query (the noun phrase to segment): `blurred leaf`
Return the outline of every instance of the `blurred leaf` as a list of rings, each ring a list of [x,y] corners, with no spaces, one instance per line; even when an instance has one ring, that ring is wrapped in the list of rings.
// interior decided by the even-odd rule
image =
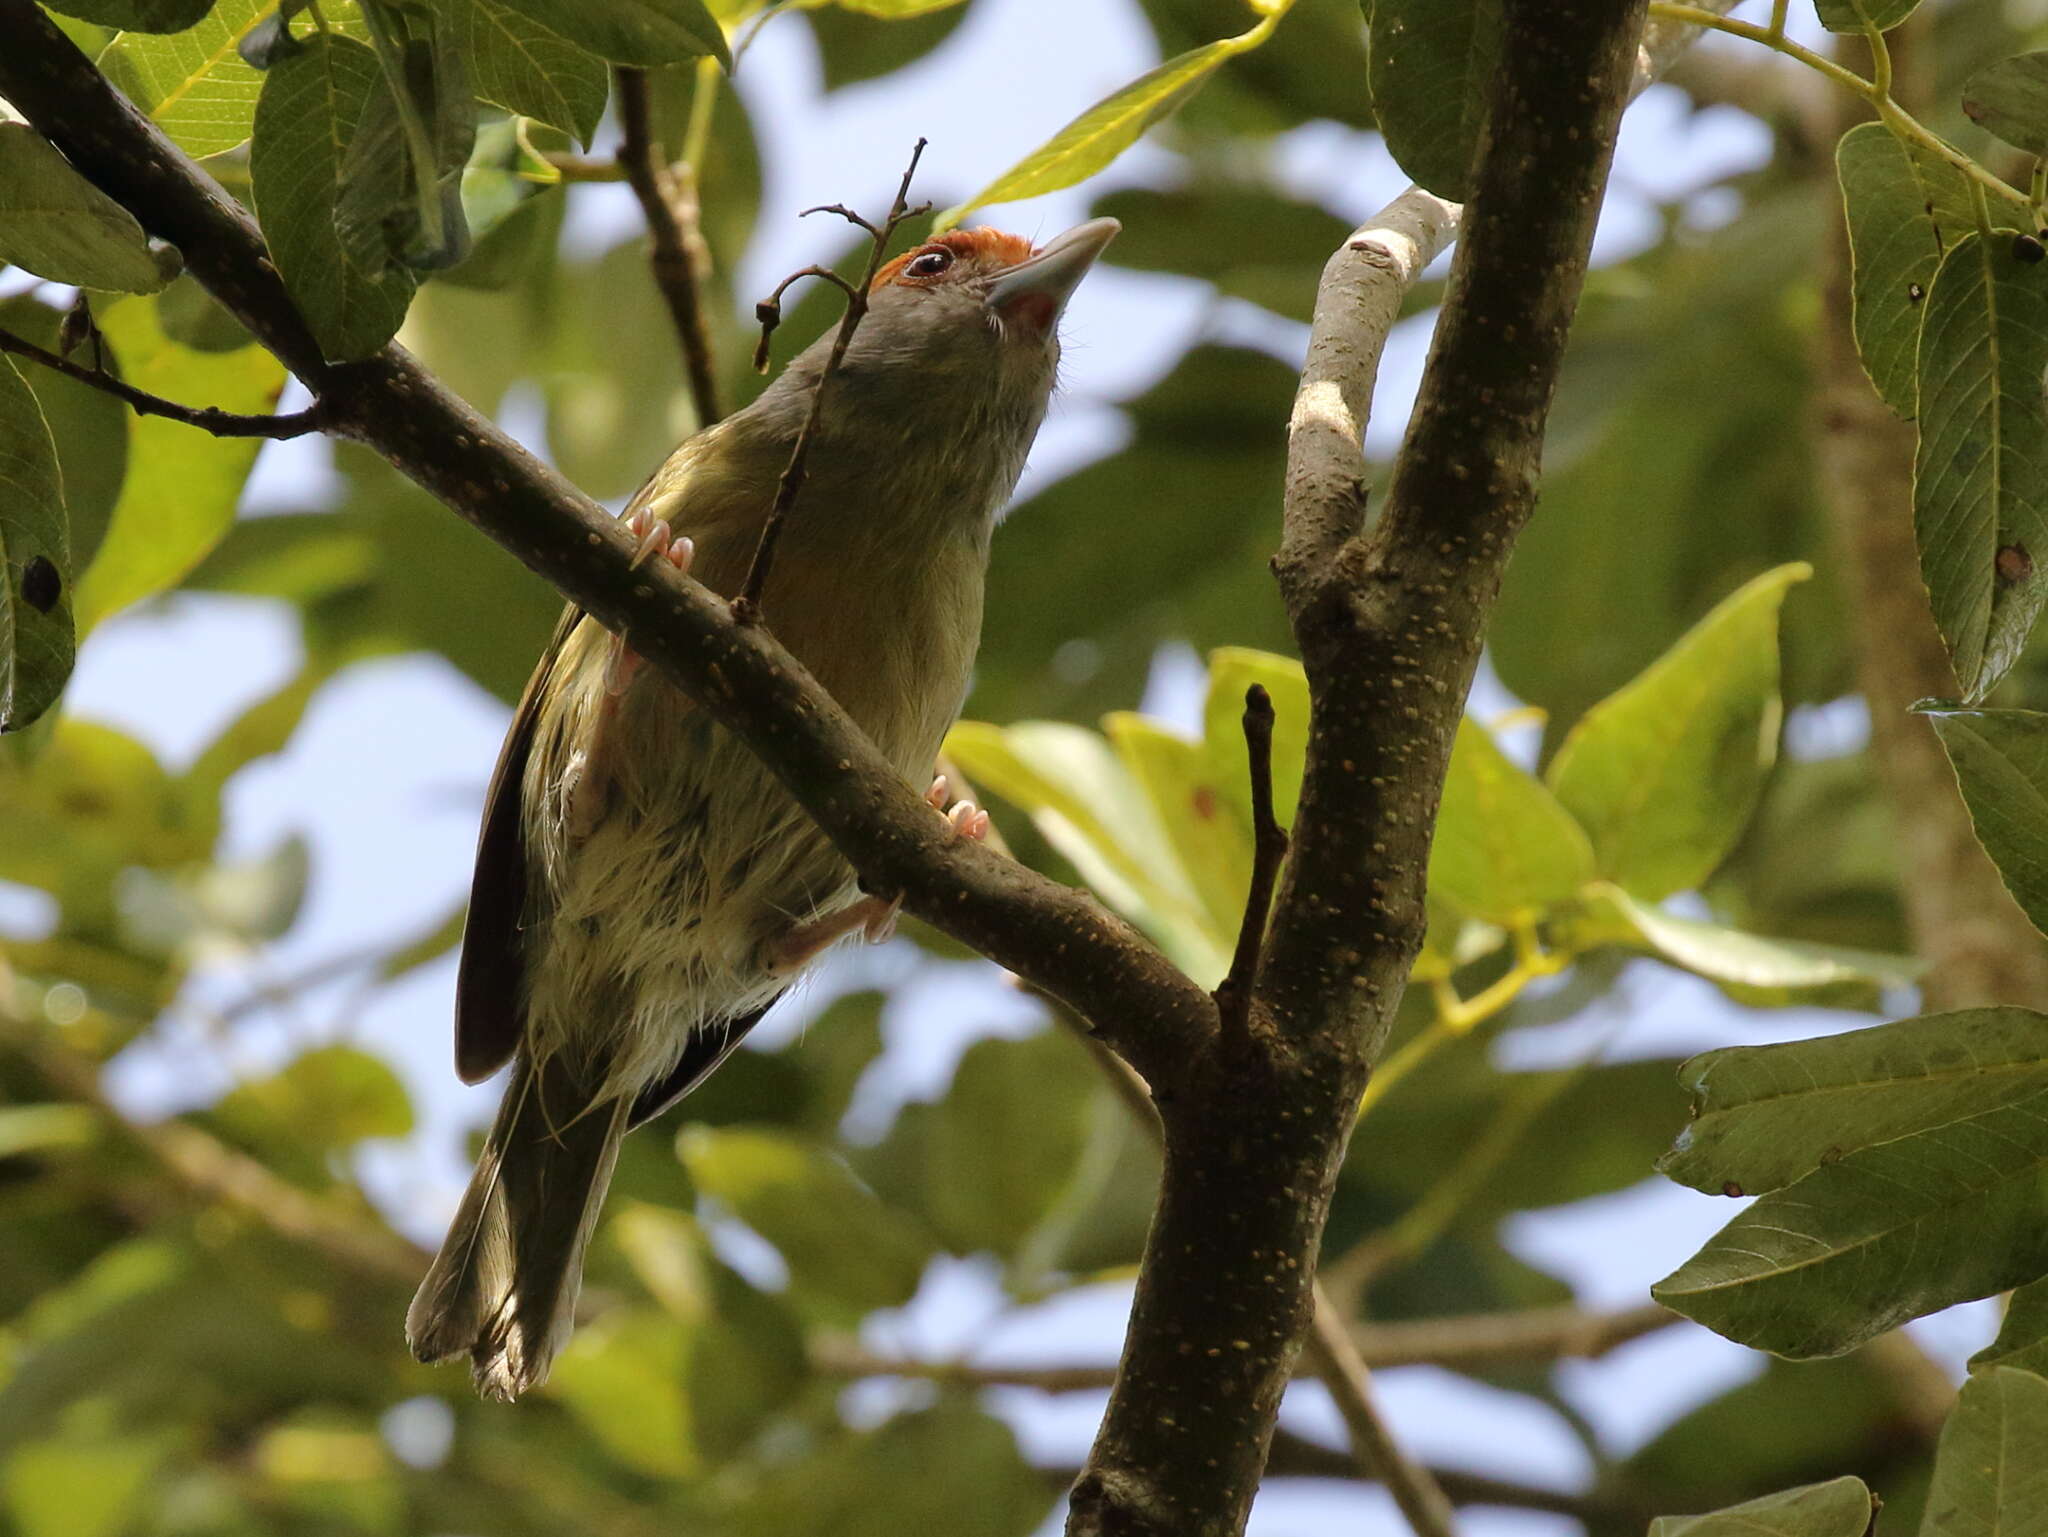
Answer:
[[[466,899],[455,903],[442,918],[411,940],[383,956],[378,963],[377,978],[381,983],[394,981],[421,967],[431,963],[454,950],[461,942],[467,917],[468,905]]]
[[[2048,933],[2048,715],[2023,710],[1931,710],[1929,716],[1953,766],[1978,839],[1999,870],[2002,880],[2036,929]]]
[[[130,471],[99,551],[79,582],[77,609],[81,635],[115,611],[175,584],[207,554],[226,532],[260,443],[256,440],[215,439],[195,429],[157,417],[136,418],[130,429]],[[284,378],[284,367],[263,348],[253,345],[232,353],[197,353],[171,342],[161,331],[153,303],[132,299],[108,308],[100,325],[119,362],[122,377],[132,385],[169,398],[201,402],[234,412],[260,413],[274,406]]]
[[[1755,805],[1775,753],[1780,718],[1777,618],[1787,587],[1811,575],[1811,567],[1796,563],[1765,573],[1727,599],[1636,680],[1588,712],[1572,729],[1548,771],[1548,783],[1589,834],[1602,873],[1636,896],[1653,901],[1703,882],[1731,848]]]
[[[212,8],[214,0],[58,0],[49,8],[102,26],[139,32],[158,33],[178,32],[193,26]]]
[[[1547,787],[1502,752],[1489,730],[1468,718],[1461,719],[1445,784],[1430,859],[1428,886],[1462,912],[1509,927],[1532,919],[1551,907],[1571,901],[1594,875],[1594,855],[1585,832]]]
[[[325,1183],[325,1155],[366,1140],[403,1138],[413,1131],[415,1122],[407,1091],[387,1062],[356,1047],[331,1045],[305,1051],[276,1074],[240,1084],[208,1112],[207,1118],[238,1144],[260,1150],[282,1170]]]
[[[1305,764],[1310,712],[1308,685],[1302,665],[1291,658],[1241,647],[1221,647],[1209,654],[1209,685],[1204,707],[1204,744],[1210,760],[1210,772],[1239,810],[1240,820],[1249,828],[1252,816],[1242,717],[1248,690],[1255,684],[1266,689],[1275,711],[1272,750],[1274,814],[1281,826],[1290,828],[1296,816]]]
[[[1499,0],[1374,0],[1370,8],[1370,90],[1386,148],[1406,174],[1426,189],[1455,203],[1467,200],[1485,112],[1485,94],[1497,70],[1500,42]]]
[[[468,255],[458,265],[439,275],[441,283],[483,290],[501,289],[545,275],[552,264],[566,213],[566,198],[561,187],[550,187],[521,197],[508,211],[480,231]],[[473,229],[479,222],[473,210],[469,216]]]
[[[1919,966],[1911,959],[1750,934],[1718,924],[1680,917],[1635,901],[1615,887],[1602,891],[1594,914],[1611,913],[1621,927],[1610,936],[1599,935],[1600,917],[1583,943],[1609,937],[1621,942],[1637,941],[1666,961],[1715,981],[1733,998],[1757,1006],[1783,1005],[1796,999],[1868,1005],[1883,987],[1911,985]]]
[[[183,785],[190,798],[196,820],[219,826],[219,803],[227,782],[238,772],[257,760],[282,751],[295,733],[312,696],[328,676],[320,668],[308,666],[280,688],[249,706],[203,748],[183,777]]]
[[[2048,1277],[2017,1287],[2010,1296],[1998,1335],[1992,1343],[1969,1358],[1969,1371],[1976,1373],[1998,1366],[2009,1366],[2042,1375],[2048,1366]]]
[[[1298,322],[1309,322],[1323,266],[1349,235],[1350,225],[1318,204],[1249,182],[1194,183],[1169,190],[1124,187],[1096,199],[1091,214],[1118,218],[1124,226],[1107,259],[1117,267],[1184,275],[1212,282],[1223,295],[1244,299]]]
[[[1134,712],[1117,712],[1104,719],[1105,732],[1129,773],[1149,800],[1176,858],[1206,911],[1208,931],[1222,944],[1230,941],[1242,920],[1252,861],[1252,830],[1249,821],[1238,817],[1235,801],[1226,795],[1204,744],[1195,743]],[[1248,771],[1240,764],[1236,778],[1244,779]]]
[[[1887,1141],[2030,1098],[2048,1090],[2048,1016],[2011,1006],[1930,1015],[1817,1039],[1713,1051],[1691,1058],[1680,1068],[1680,1082],[1693,1097],[1692,1120],[1657,1167],[1674,1181],[1708,1193],[1759,1194],[1782,1187],[1860,1147]]]
[[[735,1537],[899,1537],[906,1532],[944,1533],[946,1537],[1026,1537],[1040,1526],[1054,1499],[1052,1488],[1024,1460],[1007,1425],[965,1403],[947,1402],[936,1408],[895,1417],[871,1432],[838,1434],[776,1478],[760,1480],[736,1514]],[[888,1500],[877,1500],[875,1491],[889,1491]]]
[[[731,61],[722,28],[701,0],[503,0],[511,8],[600,58],[624,65],[659,66],[710,54],[730,69]]]
[[[188,272],[171,283],[157,300],[159,322],[167,336],[178,344],[201,352],[234,352],[254,342],[253,334]]]
[[[343,228],[339,221],[351,151],[373,100],[386,92],[375,52],[349,39],[317,32],[267,72],[255,118],[251,168],[257,205],[270,251],[289,292],[331,361],[368,357],[390,340],[403,320],[414,289],[411,273],[387,261],[380,231]]]
[[[562,1400],[608,1452],[636,1471],[657,1478],[695,1477],[700,1468],[681,1378],[690,1327],[669,1314],[648,1308],[618,1308],[580,1325],[553,1365],[546,1392]]]
[[[1176,129],[1205,148],[1211,140],[1226,161],[1235,147],[1229,136],[1268,136],[1321,118],[1363,129],[1375,127],[1370,105],[1365,19],[1357,6],[1342,3],[1296,5],[1265,44],[1236,58],[1176,119]],[[1139,0],[1166,57],[1243,26],[1245,0]]]
[[[2048,52],[2031,52],[2005,58],[1974,74],[1963,90],[1962,110],[1974,122],[2000,140],[2035,156],[2048,155]]]
[[[142,228],[128,211],[81,176],[39,132],[22,122],[0,121],[0,260],[55,282],[126,292],[153,293],[164,287],[168,277],[149,247]]]
[[[560,129],[588,145],[606,108],[610,79],[603,62],[507,0],[433,0],[453,32],[455,44],[467,58],[477,96],[486,101]]]
[[[114,1537],[130,1527],[143,1492],[169,1449],[162,1437],[87,1436],[60,1434],[21,1445],[1,1464],[0,1497],[18,1537]]]
[[[1956,1407],[1943,1428],[1922,1530],[1923,1537],[2037,1537],[2048,1530],[2048,1379],[2014,1367],[1999,1366],[1964,1382]]]
[[[9,358],[0,354],[0,485],[6,493],[0,504],[0,732],[17,731],[31,724],[55,703],[71,673],[75,652],[71,590],[73,573],[61,476],[54,442],[35,395]]]
[[[2037,570],[2036,560],[2048,554],[2048,404],[2042,400],[2041,380],[2048,369],[2048,294],[2011,237],[1969,234],[1944,254],[1925,306],[1918,357],[1921,424],[1913,501],[1922,575],[1966,700],[1979,700],[2016,662],[2048,593],[2048,571]]]
[[[1883,31],[1899,25],[1915,10],[1921,0],[1816,0],[1816,5],[1822,24],[1831,31],[1845,33],[1861,32],[1870,27]]]
[[[1917,413],[1916,357],[1925,300],[1947,243],[1976,226],[1969,181],[1951,165],[1896,137],[1881,123],[1863,123],[1849,130],[1837,147],[1837,165],[1853,257],[1854,333],[1859,356],[1879,394],[1898,414],[1910,418]]]
[[[1268,22],[1249,32],[1208,44],[1172,58],[1100,101],[970,199],[937,215],[936,229],[951,229],[967,211],[987,205],[1021,200],[1070,186],[1105,168],[1146,131],[1193,95],[1225,61],[1263,40]]]
[[[699,1445],[708,1457],[731,1458],[798,1393],[809,1379],[810,1369],[801,1329],[787,1302],[757,1290],[725,1265],[713,1263],[710,1270],[710,1319],[692,1340],[684,1381]]]
[[[790,1137],[767,1132],[685,1126],[676,1148],[695,1185],[776,1247],[789,1265],[795,1289],[862,1310],[903,1305],[916,1291],[932,1249],[929,1237],[906,1217],[882,1205],[842,1164]]]
[[[1872,1528],[1880,1503],[1859,1478],[1846,1476],[1830,1482],[1787,1490],[1704,1515],[1659,1517],[1650,1524],[1649,1537],[1865,1537]]]
[[[2048,1272],[2048,1230],[2041,1194],[2048,1171],[2048,1091],[2019,1102],[1847,1153],[1782,1189],[1763,1196],[1717,1233],[1700,1252],[1652,1289],[1656,1299],[1727,1337],[1778,1354],[1803,1357],[1841,1353],[1917,1316],[2032,1281]]]
[[[815,4],[807,7],[807,19],[817,42],[828,92],[892,73],[922,59],[941,47],[966,18],[969,7],[960,0],[838,0],[838,4]]]
[[[98,57],[99,68],[120,91],[187,153],[199,158],[235,148],[250,136],[263,77],[242,58],[237,48],[274,8],[274,0],[217,0],[203,19],[188,29],[166,37],[122,31]]]
[[[89,1107],[75,1104],[44,1104],[0,1106],[0,1160],[36,1153],[77,1149],[94,1143],[100,1132],[100,1117]]]

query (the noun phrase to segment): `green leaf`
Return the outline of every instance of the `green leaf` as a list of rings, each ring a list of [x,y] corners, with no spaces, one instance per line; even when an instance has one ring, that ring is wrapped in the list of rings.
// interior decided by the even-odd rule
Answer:
[[[1788,587],[1812,575],[1812,567],[1796,562],[1766,572],[1726,599],[1636,679],[1589,711],[1572,729],[1549,768],[1548,783],[1591,838],[1600,872],[1639,898],[1654,901],[1704,882],[1740,836],[1774,759],[1782,708],[1779,696],[1778,613]]]
[[[2048,714],[2021,710],[1927,711],[1951,762],[1978,839],[1997,866],[2003,882],[2036,929],[2048,934]]]
[[[1777,1006],[1803,998],[1811,1002],[1867,1003],[1881,988],[1910,985],[1918,975],[1918,964],[1908,959],[1834,946],[1759,936],[1719,924],[1680,917],[1639,902],[1611,885],[1598,893],[1600,901],[1590,909],[1595,922],[1587,942],[1603,939],[1641,943],[1664,960],[1713,980],[1734,999],[1760,1007]],[[1619,922],[1619,933],[1601,934],[1598,921],[1609,913]]]
[[[833,0],[837,7],[845,11],[885,20],[906,20],[961,6],[961,0]]]
[[[81,176],[41,134],[25,123],[0,120],[0,263],[11,263],[50,281],[121,292],[152,293],[164,287],[168,276],[151,251],[140,225],[124,208]]]
[[[1223,294],[1248,301],[1302,323],[1309,322],[1322,268],[1348,237],[1350,225],[1320,205],[1255,183],[1230,181],[1213,184],[1198,182],[1168,190],[1123,187],[1096,200],[1090,214],[1117,218],[1124,227],[1107,259],[1120,268],[1173,273],[1207,280]]]
[[[903,8],[882,13],[891,0],[868,0],[864,3],[849,4],[808,5],[807,19],[817,42],[827,92],[890,74],[930,55],[950,37],[968,17],[968,6],[958,0],[937,0],[933,5],[906,0]],[[891,22],[876,26],[877,19]]]
[[[1900,25],[1917,7],[1921,0],[1815,0],[1820,20],[1828,30],[1839,33],[1857,33],[1870,28],[1885,31]]]
[[[196,820],[218,829],[220,817],[219,801],[230,778],[253,762],[283,750],[295,732],[315,691],[328,679],[327,670],[311,664],[277,690],[250,705],[203,748],[181,781]]]
[[[22,1445],[0,1467],[0,1502],[19,1537],[115,1537],[129,1529],[152,1476],[171,1448],[159,1437],[132,1436],[103,1438],[75,1432],[64,1432]]]
[[[272,0],[218,0],[207,15],[191,28],[168,36],[120,32],[100,55],[97,63],[107,78],[178,145],[193,156],[206,156],[232,149],[250,137],[263,77],[240,56],[237,48],[273,8]]]
[[[1689,1059],[1680,1069],[1680,1082],[1693,1095],[1692,1120],[1657,1167],[1675,1181],[1709,1193],[1759,1194],[1782,1187],[1857,1148],[1898,1138],[2032,1097],[2048,1089],[2048,1016],[2017,1007],[1989,1007],[1930,1015],[1817,1039],[1712,1051]]]
[[[2048,51],[2035,51],[2004,58],[1975,73],[1963,87],[1962,108],[1966,115],[1999,140],[2036,156],[2048,155]]]
[[[2000,1366],[1966,1381],[1941,1435],[1920,1537],[2039,1537],[2048,1532],[2048,1379],[2010,1366]]]
[[[274,261],[288,289],[331,361],[348,361],[374,354],[398,331],[416,285],[409,271],[387,261],[382,230],[342,230],[338,220],[352,147],[371,102],[387,92],[374,50],[343,37],[318,32],[267,71],[256,115],[250,165],[256,204]]]
[[[193,428],[158,417],[142,417],[130,425],[130,472],[98,553],[80,578],[77,606],[81,634],[120,608],[174,585],[207,554],[231,526],[237,501],[260,444],[254,439],[216,439]],[[259,413],[272,408],[284,381],[284,368],[265,349],[254,345],[227,353],[198,353],[176,345],[163,335],[153,303],[132,299],[109,308],[100,326],[120,363],[121,376],[131,385],[174,399],[203,402],[232,412]]]
[[[1915,532],[1934,614],[1967,701],[1981,698],[2016,661],[2048,592],[2048,574],[2036,564],[2048,555],[2048,414],[2040,384],[2048,367],[2048,287],[2037,268],[2017,256],[2012,238],[1970,234],[1951,247],[1943,259],[1925,306],[1918,356],[1920,431],[1914,486]]]
[[[98,1113],[88,1106],[66,1103],[16,1105],[0,1107],[0,1161],[28,1154],[76,1150],[90,1145],[99,1137],[101,1122]]]
[[[1918,410],[1917,351],[1926,298],[1946,247],[1976,227],[1969,182],[1960,171],[1875,122],[1850,128],[1838,145],[1836,159],[1852,254],[1854,335],[1859,356],[1878,393],[1895,412],[1910,419]]]
[[[2041,1191],[2048,1180],[2048,1092],[2030,1099],[1853,1151],[1753,1203],[1675,1272],[1652,1288],[1656,1299],[1731,1339],[1773,1353],[1799,1359],[1840,1354],[1914,1317],[2026,1283],[2048,1272],[2048,1228]]]
[[[57,700],[72,669],[75,649],[71,593],[72,571],[62,484],[54,443],[36,398],[10,359],[0,354],[0,733],[19,730],[37,720]]]
[[[62,14],[114,29],[147,33],[168,33],[182,31],[196,24],[213,6],[215,0],[56,0],[49,8]]]
[[[243,1083],[221,1100],[210,1115],[235,1136],[274,1149],[340,1150],[364,1140],[403,1138],[414,1130],[414,1116],[407,1092],[390,1065],[381,1058],[352,1046],[332,1045],[306,1051],[273,1076]]]
[[[1242,721],[1246,695],[1254,684],[1265,688],[1273,706],[1272,775],[1275,818],[1283,827],[1291,827],[1296,815],[1304,772],[1310,713],[1310,698],[1304,669],[1298,661],[1277,654],[1240,647],[1220,647],[1209,654],[1209,685],[1204,708],[1204,743],[1214,776],[1238,808],[1243,824],[1250,827],[1252,814]]]
[[[1498,0],[1375,0],[1370,9],[1370,91],[1387,149],[1404,172],[1425,189],[1454,202],[1467,201],[1485,112],[1485,95],[1498,67],[1501,22]]]
[[[1428,887],[1465,914],[1508,926],[1538,917],[1545,909],[1572,901],[1595,874],[1593,849],[1586,834],[1549,788],[1502,752],[1489,730],[1468,718],[1461,720],[1447,776],[1430,857]]]
[[[915,1293],[933,1249],[930,1238],[902,1214],[882,1205],[841,1163],[795,1139],[774,1133],[688,1126],[678,1135],[677,1150],[695,1185],[775,1246],[789,1265],[794,1288],[862,1310],[903,1305]]]
[[[546,1392],[561,1399],[606,1450],[631,1469],[656,1478],[690,1478],[700,1471],[682,1378],[690,1327],[663,1310],[618,1307],[579,1327],[554,1364]]]
[[[1703,1515],[1658,1517],[1650,1524],[1648,1537],[1867,1537],[1880,1504],[1860,1479],[1846,1475],[1826,1483],[1783,1491]]]
[[[2048,1276],[2016,1288],[2010,1297],[1999,1332],[1994,1341],[1969,1359],[1969,1370],[1975,1374],[1997,1366],[2008,1366],[2048,1376]]]
[[[1194,743],[1134,712],[1117,712],[1104,719],[1105,732],[1132,778],[1147,797],[1185,875],[1202,904],[1210,933],[1220,945],[1233,942],[1242,917],[1251,870],[1253,837],[1249,819],[1239,815],[1237,802],[1222,788],[1232,779],[1244,781],[1247,771],[1241,733],[1237,765],[1215,764],[1205,745]]]
[[[701,0],[503,0],[504,4],[588,52],[614,63],[646,67],[670,64],[710,54],[730,69],[732,63],[722,27]]]
[[[484,100],[571,133],[587,146],[608,103],[609,77],[603,61],[504,0],[434,0],[468,62],[476,95]]]
[[[940,213],[934,227],[942,231],[958,224],[965,213],[981,206],[1020,200],[1070,186],[1104,169],[1153,125],[1167,116],[1194,94],[1224,62],[1261,38],[1270,25],[1270,21],[1239,37],[1217,41],[1173,57],[1097,103],[967,201]]]
[[[1030,814],[1034,826],[1105,901],[1146,930],[1203,986],[1220,979],[1227,967],[1228,943],[1211,930],[1207,913],[1186,875],[1149,801],[1107,743],[1094,732],[1057,722],[1027,721],[1003,728],[963,720],[950,731],[943,750],[977,786],[993,792]]]
[[[381,254],[418,270],[440,270],[461,262],[471,243],[461,193],[461,176],[475,142],[477,115],[465,58],[444,15],[372,0],[364,6],[387,90],[364,96],[343,164],[334,220],[342,240],[368,260]]]
[[[89,563],[101,540],[126,475],[131,414],[126,404],[86,383],[46,370],[39,370],[33,389],[56,447],[68,520],[72,568],[77,571]],[[0,300],[0,325],[51,352],[61,349],[63,313],[27,294]]]

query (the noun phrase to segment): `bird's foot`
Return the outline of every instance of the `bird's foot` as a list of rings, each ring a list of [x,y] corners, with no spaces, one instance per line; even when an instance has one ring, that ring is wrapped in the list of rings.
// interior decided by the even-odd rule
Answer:
[[[682,573],[689,574],[696,550],[691,538],[674,536],[667,522],[643,508],[628,516],[627,527],[638,539],[632,565],[636,569],[651,557],[665,560]],[[605,671],[605,691],[614,700],[626,692],[643,664],[642,659],[620,637],[610,638]]]
[[[792,927],[766,944],[765,964],[771,975],[785,975],[800,969],[831,945],[858,928],[868,944],[881,943],[893,935],[902,904],[901,896],[891,898],[869,895],[836,912]],[[942,814],[957,835],[978,842],[985,838],[990,826],[989,814],[965,798],[947,806],[948,782],[944,775],[937,776],[923,798]]]

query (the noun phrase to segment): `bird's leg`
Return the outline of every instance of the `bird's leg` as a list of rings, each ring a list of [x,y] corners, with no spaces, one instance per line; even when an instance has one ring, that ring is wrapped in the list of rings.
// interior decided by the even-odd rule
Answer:
[[[573,757],[564,780],[565,815],[571,838],[582,839],[594,829],[606,808],[611,784],[611,745],[620,701],[645,663],[620,636],[607,636],[603,678],[603,695],[595,710],[588,741]],[[651,556],[669,561],[679,572],[689,573],[695,548],[689,537],[674,537],[667,523],[644,508],[628,516],[627,527],[639,538],[633,564],[636,568]]]
[[[866,896],[844,909],[793,927],[764,945],[764,962],[771,975],[783,975],[797,971],[836,941],[858,928],[869,943],[879,943],[892,936],[902,904],[901,897]],[[925,795],[926,802],[941,813],[957,835],[979,842],[985,838],[990,826],[989,814],[967,798],[946,806],[949,784],[944,774],[936,777]]]

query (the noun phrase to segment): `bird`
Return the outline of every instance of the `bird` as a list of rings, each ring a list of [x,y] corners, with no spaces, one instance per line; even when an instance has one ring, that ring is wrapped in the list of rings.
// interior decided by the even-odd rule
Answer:
[[[712,1072],[806,967],[841,938],[887,935],[895,905],[860,891],[851,867],[751,751],[573,604],[563,615],[517,706],[487,791],[457,979],[454,1050],[458,1075],[470,1084],[512,1069],[468,1188],[406,1316],[408,1346],[422,1362],[468,1358],[478,1392],[508,1402],[540,1384],[571,1332],[584,1261],[623,1136],[676,1102]],[[774,635],[840,703],[906,780],[923,784],[965,699],[979,639],[990,540],[1046,412],[1056,379],[1063,307],[1120,227],[1099,217],[1043,244],[985,227],[941,233],[880,267],[842,363],[826,377],[830,338],[805,349],[753,403],[685,440],[620,514],[637,537],[636,560],[665,560],[727,598],[740,592],[814,391],[824,389],[805,482],[784,528],[759,601]],[[926,798],[966,838],[986,832],[987,814],[965,799],[949,807],[944,778],[932,779]]]

